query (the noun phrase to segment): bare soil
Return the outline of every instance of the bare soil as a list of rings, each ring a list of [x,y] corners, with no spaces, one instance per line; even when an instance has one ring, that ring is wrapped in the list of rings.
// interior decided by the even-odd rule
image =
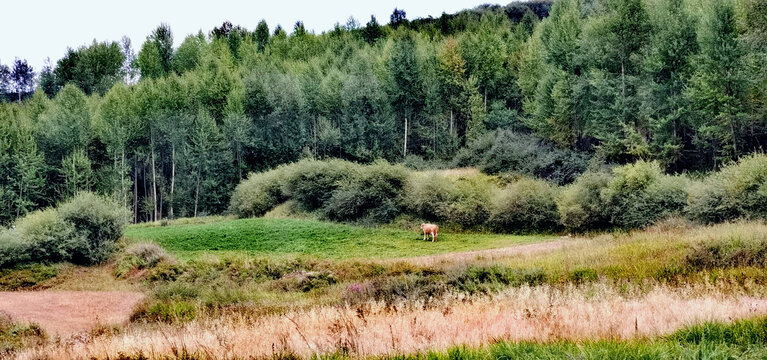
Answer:
[[[0,292],[0,312],[9,316],[13,321],[39,324],[47,333],[65,336],[92,329],[98,325],[107,325],[120,324],[128,321],[133,309],[144,297],[143,293],[133,292],[103,291],[25,291],[21,292]]]

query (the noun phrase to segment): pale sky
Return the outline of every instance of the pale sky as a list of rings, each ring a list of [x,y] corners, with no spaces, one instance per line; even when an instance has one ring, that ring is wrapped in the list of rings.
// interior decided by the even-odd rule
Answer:
[[[394,7],[405,9],[408,19],[431,16],[438,17],[444,12],[452,13],[488,2],[480,0],[430,0],[414,1],[398,0],[364,1],[342,0],[302,1],[276,0],[266,1],[224,0],[193,1],[135,0],[112,1],[96,0],[27,0],[15,3],[22,9],[13,10],[6,3],[3,7],[6,11],[0,21],[0,64],[11,65],[15,57],[26,58],[38,74],[48,56],[53,64],[65,54],[67,47],[76,48],[94,41],[119,41],[125,34],[132,39],[134,50],[138,52],[147,35],[161,22],[168,23],[173,31],[175,46],[179,45],[186,35],[202,30],[206,33],[226,20],[253,30],[261,19],[266,19],[271,31],[279,24],[290,33],[296,20],[302,20],[308,30],[318,34],[331,29],[336,22],[344,24],[351,15],[363,26],[373,13],[381,24],[387,24]]]

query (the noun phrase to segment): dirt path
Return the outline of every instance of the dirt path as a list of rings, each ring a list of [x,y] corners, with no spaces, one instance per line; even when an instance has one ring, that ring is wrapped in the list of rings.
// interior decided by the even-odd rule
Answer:
[[[135,292],[87,291],[26,291],[24,292],[0,292],[0,312],[10,316],[13,321],[37,323],[50,334],[67,335],[92,329],[95,325],[102,324],[107,325],[121,323],[127,321],[135,305],[144,298],[143,294]]]
[[[514,246],[492,249],[450,253],[422,256],[416,257],[391,259],[390,262],[399,262],[403,261],[422,266],[429,266],[437,264],[464,262],[470,261],[478,259],[489,260],[512,256],[523,256],[558,250],[573,242],[572,240],[558,240],[552,241]]]

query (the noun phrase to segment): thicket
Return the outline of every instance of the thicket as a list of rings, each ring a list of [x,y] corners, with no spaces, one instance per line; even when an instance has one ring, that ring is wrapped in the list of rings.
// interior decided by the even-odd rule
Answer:
[[[122,235],[123,229],[129,218],[127,210],[112,200],[89,192],[83,192],[62,203],[57,207],[33,212],[17,220],[10,229],[0,229],[0,267],[4,267],[33,262],[55,262],[64,261],[86,265],[104,262],[114,249],[115,243]]]
[[[701,179],[692,179],[687,176],[665,174],[657,162],[640,161],[622,166],[587,171],[569,185],[559,186],[553,183],[517,175],[487,175],[479,173],[453,174],[448,170],[412,171],[403,166],[380,162],[369,166],[342,161],[305,160],[262,173],[253,174],[236,188],[229,211],[240,217],[258,216],[278,205],[280,201],[295,200],[303,210],[330,220],[345,222],[387,223],[401,217],[431,221],[461,229],[476,229],[506,232],[555,231],[561,229],[580,231],[620,228],[625,229],[643,228],[662,219],[677,216],[708,223],[733,220],[741,218],[764,219],[767,215],[767,155],[758,154],[745,157]]]

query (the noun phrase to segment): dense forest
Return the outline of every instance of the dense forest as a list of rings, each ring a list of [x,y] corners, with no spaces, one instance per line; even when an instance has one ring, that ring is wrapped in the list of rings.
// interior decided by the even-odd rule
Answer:
[[[0,187],[0,224],[88,189],[110,195],[132,211],[134,222],[226,212],[234,187],[250,173],[306,158],[340,158],[366,164],[381,158],[418,168],[432,166],[477,166],[489,173],[516,172],[566,185],[589,167],[653,159],[668,173],[711,171],[753,152],[761,152],[767,136],[767,3],[760,0],[556,0],[481,7],[435,18],[408,20],[405,10],[395,9],[386,25],[371,17],[364,25],[352,18],[319,35],[307,31],[299,20],[290,32],[262,21],[252,30],[226,22],[206,33],[188,35],[176,49],[171,28],[161,23],[136,50],[128,38],[70,49],[62,58],[36,73],[24,59],[0,68]]]

